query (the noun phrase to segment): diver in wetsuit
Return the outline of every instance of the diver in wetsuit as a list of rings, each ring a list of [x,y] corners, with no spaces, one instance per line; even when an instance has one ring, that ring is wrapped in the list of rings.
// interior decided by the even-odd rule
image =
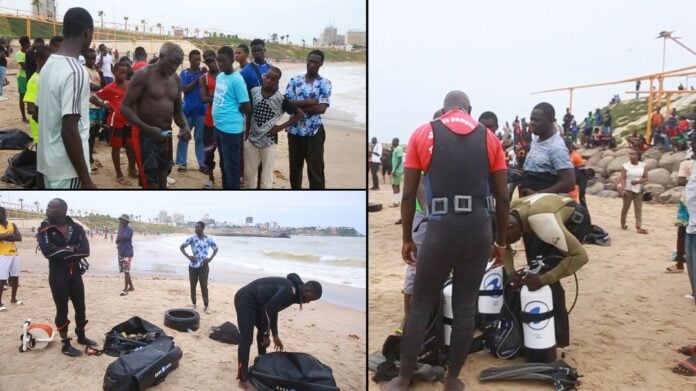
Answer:
[[[96,342],[86,337],[84,328],[88,322],[86,318],[85,293],[80,268],[80,261],[90,255],[89,244],[83,228],[66,215],[68,209],[66,202],[57,198],[50,201],[46,209],[47,219],[42,222],[37,236],[38,244],[43,254],[49,261],[49,283],[56,308],[55,324],[60,334],[62,343],[62,353],[72,357],[78,357],[83,353],[71,346],[68,336],[68,299],[72,301],[75,312],[77,342],[82,345],[97,346]]]
[[[244,389],[254,389],[250,382],[250,378],[248,369],[249,353],[252,342],[254,326],[257,330],[257,343],[259,355],[265,354],[272,333],[275,350],[282,351],[284,347],[279,337],[277,325],[278,313],[293,304],[302,304],[317,300],[322,296],[322,288],[320,283],[315,281],[303,282],[297,274],[291,273],[286,278],[280,277],[269,277],[257,279],[240,289],[235,295],[235,306],[240,334],[240,341],[238,347],[238,378],[240,387]]]
[[[556,332],[556,342],[558,347],[569,346],[569,324],[565,301],[565,293],[559,279],[572,275],[588,262],[588,255],[582,244],[590,226],[590,217],[586,208],[568,197],[547,193],[537,193],[529,196],[511,201],[510,215],[507,226],[507,244],[504,266],[513,286],[527,285],[530,291],[534,291],[548,284],[552,289]],[[548,270],[542,274],[527,273],[524,277],[515,273],[512,248],[508,245],[517,241],[523,239],[528,264],[538,256],[546,257],[557,254],[562,260],[554,265],[548,265]]]
[[[502,263],[505,245],[505,226],[509,212],[507,192],[507,168],[501,144],[495,135],[470,116],[471,107],[467,95],[460,91],[452,91],[445,97],[443,115],[432,122],[419,127],[411,136],[405,164],[405,180],[402,204],[403,237],[402,256],[405,262],[416,266],[416,270],[412,300],[401,343],[401,364],[399,376],[381,386],[387,390],[404,390],[408,389],[425,335],[426,324],[441,295],[443,284],[453,271],[453,321],[450,347],[447,360],[448,370],[445,386],[447,390],[463,389],[463,383],[457,378],[467,357],[474,331],[474,318],[479,287],[488,259],[493,255],[498,263]],[[411,228],[414,216],[416,194],[422,170],[425,174],[425,184],[429,215],[428,226],[422,246],[418,248],[413,241]],[[491,220],[492,200],[489,188],[489,180],[493,184],[497,233],[497,243],[493,243]]]

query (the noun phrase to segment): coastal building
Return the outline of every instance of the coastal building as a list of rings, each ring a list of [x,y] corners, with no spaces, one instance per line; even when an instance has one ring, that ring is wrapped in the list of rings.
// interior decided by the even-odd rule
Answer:
[[[45,19],[55,21],[56,15],[56,7],[55,0],[34,0],[29,2],[31,7],[32,13],[32,17],[37,18]]]
[[[320,37],[320,39],[321,45],[325,46],[336,45],[337,35],[337,29],[333,26],[330,25],[325,28]]]
[[[364,31],[353,30],[349,30],[345,35],[345,44],[350,45],[364,47],[367,45],[366,32]]]

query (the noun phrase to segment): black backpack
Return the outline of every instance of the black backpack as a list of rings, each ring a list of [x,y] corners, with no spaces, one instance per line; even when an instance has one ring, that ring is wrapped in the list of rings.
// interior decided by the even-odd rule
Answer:
[[[268,354],[257,356],[250,370],[252,384],[260,391],[285,391],[289,390],[304,391],[339,391],[332,373],[332,369],[311,355],[303,353],[273,352]]]
[[[596,225],[592,224],[590,227],[589,231],[585,238],[584,243],[589,244],[594,244],[602,246],[611,246],[611,239],[609,233],[608,233],[600,227]]]
[[[132,317],[132,318],[113,327],[112,330],[105,334],[104,353],[111,356],[116,357],[127,354],[136,349],[146,346],[163,337],[167,337],[163,330],[153,324],[138,317]]]

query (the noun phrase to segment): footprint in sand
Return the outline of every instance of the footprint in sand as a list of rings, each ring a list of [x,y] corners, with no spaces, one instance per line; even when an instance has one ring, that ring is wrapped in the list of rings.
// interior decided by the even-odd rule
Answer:
[[[274,174],[276,178],[284,180],[288,180],[287,179],[283,174],[283,173],[278,170],[274,170]]]
[[[349,339],[354,340],[358,340],[360,339],[359,336],[352,334],[351,333],[348,337]]]

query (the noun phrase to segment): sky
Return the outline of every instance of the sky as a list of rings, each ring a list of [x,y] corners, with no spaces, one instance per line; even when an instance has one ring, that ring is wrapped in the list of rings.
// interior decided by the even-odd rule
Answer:
[[[661,30],[676,31],[673,35],[682,37],[682,43],[696,51],[696,31],[693,27],[696,1],[671,0],[651,1],[619,0],[604,1],[590,0],[525,0],[450,1],[434,0],[414,6],[397,6],[387,1],[370,1],[368,7],[369,22],[368,133],[386,143],[396,136],[405,144],[412,131],[432,118],[433,113],[442,106],[444,96],[451,90],[462,90],[468,94],[472,105],[472,114],[476,119],[484,110],[497,113],[501,127],[517,115],[528,118],[534,105],[546,100],[556,108],[556,119],[561,120],[570,99],[567,91],[531,96],[531,92],[569,86],[619,80],[662,71],[663,39],[655,39]],[[634,82],[613,86],[575,90],[573,112],[579,122],[591,110],[607,105],[615,93],[623,100],[631,97],[624,92],[636,89]],[[696,56],[668,39],[666,47],[666,70],[696,65]],[[665,85],[674,89],[687,79],[667,79]],[[696,85],[696,75],[687,80],[689,85]],[[648,90],[644,81],[642,89]]]
[[[146,29],[159,23],[168,28],[173,25],[193,28],[198,27],[202,31],[216,29],[245,38],[259,38],[266,39],[273,33],[290,36],[290,42],[300,43],[303,38],[310,44],[313,37],[318,38],[325,27],[332,23],[341,35],[350,29],[366,30],[366,0],[266,0],[262,2],[248,1],[200,0],[191,1],[133,0],[104,0],[100,1],[80,0],[57,0],[57,13],[62,16],[69,8],[78,6],[89,10],[98,26],[99,20],[98,11],[105,11],[104,22],[124,23],[124,16],[129,17],[128,25],[139,24],[141,19],[146,19]],[[0,7],[24,10],[31,10],[31,0],[0,0]]]
[[[72,191],[68,192],[28,191],[1,191],[0,196],[0,203],[8,202],[17,204],[22,197],[24,206],[34,208],[34,202],[39,202],[39,206],[43,211],[50,200],[57,197],[65,200],[68,204],[69,209],[86,209],[98,213],[117,217],[124,213],[131,215],[141,215],[144,222],[149,217],[156,217],[163,208],[171,216],[174,212],[185,214],[187,221],[199,220],[206,213],[215,220],[241,224],[247,216],[254,217],[254,223],[275,221],[282,226],[291,227],[324,226],[343,226],[352,227],[364,234],[366,233],[366,197],[363,191],[333,191],[311,192],[274,191],[262,192],[188,191],[155,192],[133,191]]]

